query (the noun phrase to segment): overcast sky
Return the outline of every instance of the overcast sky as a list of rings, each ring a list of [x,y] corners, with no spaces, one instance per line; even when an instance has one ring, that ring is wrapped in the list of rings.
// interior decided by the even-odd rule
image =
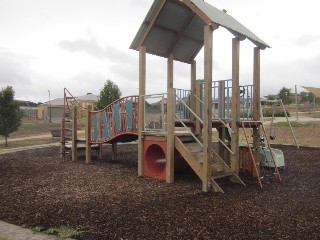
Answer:
[[[0,87],[11,85],[15,90],[17,99],[38,102],[48,101],[49,89],[51,94],[51,99],[62,97],[64,86],[76,97],[90,92],[98,95],[105,81],[109,79],[116,83],[124,96],[138,93],[138,52],[128,49],[153,1],[148,0],[0,0]],[[264,0],[205,0],[219,9],[225,9],[231,15],[272,47],[261,52],[261,95],[276,94],[283,85],[294,90],[294,85],[320,87],[320,38],[318,5],[316,0]],[[213,56],[214,60],[213,73],[214,80],[231,78],[231,40],[233,35],[220,27],[213,35]],[[147,55],[147,94],[166,92],[166,59]],[[240,56],[240,84],[252,84],[253,45],[249,40],[241,41]],[[174,87],[189,89],[189,65],[175,62]],[[198,63],[197,78],[203,78],[203,52],[201,51],[196,59]]]

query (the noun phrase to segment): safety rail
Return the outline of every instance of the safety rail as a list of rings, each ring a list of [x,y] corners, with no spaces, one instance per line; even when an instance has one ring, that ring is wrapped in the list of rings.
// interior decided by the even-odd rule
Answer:
[[[190,102],[191,90],[180,89],[176,88],[175,91],[176,96],[177,96],[181,99],[181,101],[178,100],[177,97],[176,97],[175,102],[175,114],[179,116],[180,119],[185,120],[190,120],[190,113],[189,109],[190,109]],[[185,107],[185,105],[181,103],[182,100],[189,108]]]
[[[228,129],[228,131],[232,133],[233,134],[234,132],[229,125],[224,122],[220,117],[219,119],[219,116],[212,112],[212,114],[214,117],[214,119],[216,119]],[[195,95],[195,97],[203,106],[204,104],[204,103],[199,97]]]
[[[244,86],[239,86],[240,90],[240,119],[243,120],[251,120],[253,119],[252,112],[253,105],[252,104],[253,89],[253,85],[242,85]]]
[[[224,80],[212,81],[212,92],[213,110],[212,108],[213,115],[213,119],[217,119],[219,118],[225,120],[230,120],[232,115],[231,111],[232,93],[232,79],[228,79]],[[240,98],[240,120],[252,120],[252,103],[253,89],[253,85],[243,85],[239,86]],[[204,80],[201,81],[202,96],[203,96],[204,84]]]
[[[166,122],[165,115],[166,99],[167,101],[166,95],[168,94],[164,93],[160,93],[158,94],[144,95],[144,122],[143,120],[144,124],[142,131],[145,132],[154,132],[165,131],[165,126]]]
[[[232,79],[228,79],[226,80],[214,81],[213,80],[212,85],[213,109],[214,117],[218,116],[219,118],[226,119],[231,119],[231,107],[232,87]]]
[[[138,118],[139,96],[135,95],[121,98],[113,102],[101,110],[89,112],[91,121],[90,143],[102,143],[107,142],[121,135],[128,134],[137,134],[138,128]]]

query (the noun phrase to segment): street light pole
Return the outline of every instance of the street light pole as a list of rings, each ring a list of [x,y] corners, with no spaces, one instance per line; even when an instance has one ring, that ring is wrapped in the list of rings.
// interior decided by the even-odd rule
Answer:
[[[49,123],[51,123],[51,103],[50,94],[50,90],[48,90],[49,96]]]

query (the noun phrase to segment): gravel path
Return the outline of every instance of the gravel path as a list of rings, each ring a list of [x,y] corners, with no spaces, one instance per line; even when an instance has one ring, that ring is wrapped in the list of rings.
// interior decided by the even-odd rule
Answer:
[[[35,233],[31,230],[30,229],[24,228],[11,224],[1,221],[0,222],[0,240],[54,240],[58,239],[57,237],[53,236],[46,235],[39,233]],[[71,240],[70,237],[69,240]]]

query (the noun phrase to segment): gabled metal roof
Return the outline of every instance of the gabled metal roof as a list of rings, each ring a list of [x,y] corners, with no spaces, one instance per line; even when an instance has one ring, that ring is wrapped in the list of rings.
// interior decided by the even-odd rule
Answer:
[[[201,0],[154,0],[145,18],[130,47],[132,49],[139,50],[140,46],[145,46],[148,53],[164,57],[168,57],[172,52],[175,60],[188,63],[192,62],[203,46],[204,42],[204,25],[211,24],[223,27],[227,29],[236,36],[243,38],[247,38],[260,48],[263,49],[269,46],[249,30],[228,14],[220,10]]]

